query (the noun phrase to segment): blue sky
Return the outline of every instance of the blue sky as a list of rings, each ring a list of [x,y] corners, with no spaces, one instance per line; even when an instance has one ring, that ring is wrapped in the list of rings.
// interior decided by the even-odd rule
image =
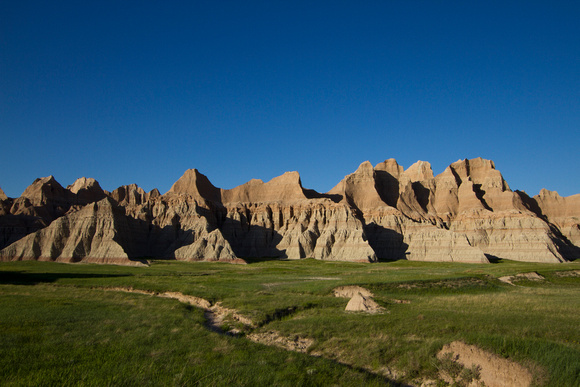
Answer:
[[[217,187],[232,188],[255,177],[267,181],[289,170],[299,170],[304,186],[325,193],[366,159],[374,164],[393,157],[406,168],[418,160],[430,161],[436,175],[457,159],[481,157],[493,160],[512,188],[536,195],[543,186],[566,196],[580,193],[580,2],[571,1],[377,1],[347,1],[5,1],[0,4],[0,186],[10,197],[17,197],[36,178],[53,174],[64,187],[80,176],[93,177],[107,190],[132,183],[166,192],[187,168],[199,168]]]

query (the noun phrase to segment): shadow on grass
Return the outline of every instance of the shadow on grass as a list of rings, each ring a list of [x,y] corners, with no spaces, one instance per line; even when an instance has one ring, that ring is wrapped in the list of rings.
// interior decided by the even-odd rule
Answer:
[[[495,264],[503,262],[504,261],[500,258],[496,256],[489,254],[485,254],[486,257],[490,263]]]
[[[60,279],[67,278],[72,279],[95,278],[122,277],[132,276],[129,274],[98,274],[76,273],[30,273],[22,271],[0,271],[0,284],[25,285],[35,285],[41,283],[52,283]]]
[[[242,259],[248,263],[248,264],[265,262],[272,261],[285,261],[289,260],[287,258],[273,257],[245,257]]]

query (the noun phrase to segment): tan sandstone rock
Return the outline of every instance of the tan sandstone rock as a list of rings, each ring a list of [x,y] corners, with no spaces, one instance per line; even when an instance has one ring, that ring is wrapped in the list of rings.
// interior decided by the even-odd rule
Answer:
[[[541,211],[541,214],[547,218],[549,222],[557,226],[566,239],[575,247],[580,248],[580,194],[573,195],[568,197],[562,197],[556,192],[542,189],[539,194],[533,197]],[[574,257],[580,258],[578,252]]]
[[[218,201],[220,200],[220,190],[213,186],[207,177],[199,172],[197,169],[188,169],[183,175],[171,188],[168,193],[181,194],[187,194],[198,200],[203,199],[203,200]]]
[[[274,178],[266,183],[258,179],[254,179],[244,184],[229,190],[221,190],[221,200],[223,204],[238,203],[250,203],[279,202],[290,203],[296,201],[305,200],[306,197],[302,188],[298,172],[287,172],[282,175]]]
[[[107,198],[87,206],[81,210],[70,215],[61,217],[45,228],[29,235],[0,251],[0,257],[5,260],[37,259],[64,262],[80,262],[84,257],[101,258],[115,258],[121,260],[128,260],[127,254],[117,239],[116,231],[121,225],[115,223],[123,222],[120,214],[115,211]]]
[[[429,190],[425,186],[434,187],[434,179],[430,164],[425,162],[418,162],[405,172],[393,159],[378,165],[381,170],[377,171],[366,161],[354,173],[347,176],[328,194],[341,194],[347,203],[354,205],[363,215],[365,234],[378,257],[382,259],[403,259],[437,261],[489,262],[481,250],[470,245],[465,235],[455,233],[441,227],[442,222],[429,213],[426,205],[419,202],[429,197],[418,199],[417,191]],[[399,181],[398,191],[400,195],[396,201],[386,192],[379,192],[378,189],[394,188],[394,181]],[[382,200],[383,196],[398,207],[392,207]],[[424,185],[418,182],[423,181]]]
[[[194,261],[238,261],[229,244],[223,237],[219,229],[215,229],[205,235],[199,236],[192,244],[184,246],[175,250],[175,258],[179,260]]]

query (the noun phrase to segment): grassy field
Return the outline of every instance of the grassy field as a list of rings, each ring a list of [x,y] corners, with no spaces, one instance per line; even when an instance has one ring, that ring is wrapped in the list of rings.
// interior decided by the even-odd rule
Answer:
[[[559,386],[580,386],[580,277],[561,275],[569,270],[580,270],[580,263],[540,264],[504,261],[486,265],[398,261],[390,263],[367,264],[303,260],[299,261],[258,261],[245,265],[153,261],[150,267],[130,267],[32,262],[0,262],[0,383],[4,385],[309,385],[373,385],[418,383],[422,380],[436,379],[443,364],[434,357],[444,344],[460,340],[518,362],[531,371],[536,385]],[[315,340],[308,353],[297,353],[252,342],[242,335],[233,338],[207,329],[203,310],[169,299],[105,290],[114,287],[126,287],[157,292],[173,291],[200,297],[238,311],[255,322],[257,328],[239,327],[246,333],[276,331],[287,337],[306,337]],[[345,285],[359,285],[372,291],[385,312],[371,315],[343,311],[349,299],[333,297],[332,289]],[[498,281],[498,277],[536,271],[546,279],[540,281],[520,280],[511,285]]]

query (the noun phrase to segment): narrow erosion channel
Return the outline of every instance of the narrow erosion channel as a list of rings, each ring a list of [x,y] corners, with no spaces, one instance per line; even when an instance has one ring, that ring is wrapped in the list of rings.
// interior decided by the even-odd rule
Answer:
[[[206,325],[209,330],[222,334],[233,336],[240,334],[241,330],[234,328],[225,331],[223,328],[225,321],[232,320],[242,324],[244,328],[255,329],[256,325],[252,320],[244,316],[234,309],[223,307],[220,301],[212,305],[209,301],[202,298],[183,294],[178,292],[164,292],[162,293],[136,289],[129,287],[113,287],[111,288],[97,288],[103,290],[142,294],[157,297],[174,299],[186,304],[203,309],[205,311]],[[291,339],[281,335],[276,330],[263,333],[248,333],[245,337],[252,341],[266,345],[279,347],[288,350],[306,353],[308,348],[313,344],[314,340],[307,338],[301,338]]]
[[[206,327],[213,332],[231,336],[238,336],[242,331],[235,328],[225,331],[222,327],[227,320],[231,319],[240,323],[251,331],[257,327],[255,323],[250,319],[242,315],[234,309],[223,307],[220,301],[212,305],[209,301],[199,297],[191,296],[176,292],[165,292],[161,293],[137,289],[130,287],[115,287],[103,288],[99,287],[94,289],[140,294],[157,297],[174,299],[186,304],[203,309],[206,320]],[[308,354],[308,348],[314,343],[314,339],[299,337],[292,338],[281,335],[276,331],[271,330],[270,331],[257,333],[253,332],[247,333],[244,337],[251,341],[269,346],[273,346],[290,351]],[[378,374],[369,369],[359,368],[345,362],[333,359],[328,359],[342,365],[370,374],[385,378],[385,382],[393,386],[406,387],[410,387],[411,385],[400,383],[390,379],[385,374]],[[310,356],[318,357],[321,355],[315,355],[309,354]],[[388,376],[392,373],[387,372]]]

